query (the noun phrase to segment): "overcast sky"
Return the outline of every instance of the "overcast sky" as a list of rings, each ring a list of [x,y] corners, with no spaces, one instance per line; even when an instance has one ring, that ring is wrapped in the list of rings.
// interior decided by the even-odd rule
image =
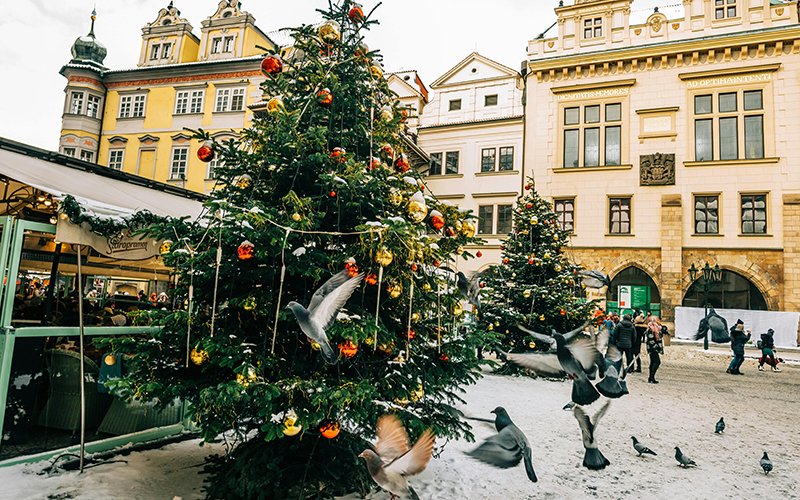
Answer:
[[[0,17],[0,67],[5,76],[0,81],[0,136],[49,149],[57,149],[66,80],[57,71],[71,58],[70,48],[75,38],[88,32],[92,7],[96,4],[98,17],[95,29],[97,39],[109,49],[104,65],[114,69],[135,67],[139,55],[142,27],[155,19],[159,9],[167,4],[167,0],[27,0],[16,3]],[[542,0],[385,0],[375,13],[380,25],[373,28],[367,39],[370,49],[381,49],[387,70],[417,69],[427,85],[474,51],[518,70],[525,57],[527,41],[549,27],[555,20],[553,9],[558,1]],[[327,0],[243,0],[243,8],[256,17],[256,24],[265,32],[312,22],[319,18],[314,9],[327,6]],[[175,0],[175,5],[194,27],[194,32],[199,36],[201,22],[215,11],[217,0]],[[371,0],[362,0],[365,12],[378,2]],[[642,8],[645,3],[675,3],[638,0],[636,6]],[[1,5],[12,0],[0,0]]]

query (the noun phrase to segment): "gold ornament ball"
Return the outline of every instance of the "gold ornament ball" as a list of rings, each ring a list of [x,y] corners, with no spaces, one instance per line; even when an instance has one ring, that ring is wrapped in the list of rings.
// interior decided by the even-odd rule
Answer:
[[[251,383],[257,380],[257,375],[255,369],[251,366],[246,369],[244,374],[237,373],[236,378],[237,383],[245,387],[246,387]]]
[[[530,224],[535,225],[539,224],[538,223],[538,217],[534,216],[530,218]]]
[[[293,221],[298,222],[301,220],[301,215],[298,213],[293,213],[291,217]]]
[[[243,174],[237,177],[234,181],[235,185],[240,189],[246,189],[250,187],[252,183],[252,177],[247,174]]]
[[[243,303],[243,309],[246,311],[251,311],[255,310],[257,304],[256,303],[256,299],[252,296],[248,296]]]
[[[268,101],[266,109],[268,113],[273,114],[277,113],[285,109],[284,103],[281,97],[273,97]]]
[[[194,364],[199,366],[207,362],[209,358],[208,354],[205,350],[198,348],[193,348],[190,353],[190,359]]]
[[[422,222],[425,218],[427,214],[427,207],[423,204],[416,201],[410,201],[408,207],[408,214],[413,222],[417,223]]]
[[[159,250],[159,252],[162,256],[171,252],[171,248],[173,244],[174,243],[170,240],[166,240],[160,245]]]
[[[493,331],[494,329],[494,325],[490,323],[489,325],[488,323],[487,330],[489,331]]]
[[[116,364],[117,360],[116,356],[113,354],[109,354],[104,357],[104,363],[109,366],[112,366]]]
[[[460,303],[456,303],[452,308],[452,312],[454,316],[460,316],[463,312],[463,308]]]
[[[387,105],[381,108],[380,115],[381,119],[388,122],[391,121],[394,117],[394,113],[391,107]]]
[[[423,291],[428,292],[429,292],[433,289],[432,288],[430,284],[426,282],[422,286]]]
[[[319,343],[313,341],[312,340],[311,345],[312,350],[317,351],[319,351],[321,347]]]
[[[403,201],[403,197],[402,193],[398,190],[394,188],[392,188],[388,196],[388,200],[391,204],[395,206],[399,206]]]
[[[531,291],[529,290],[524,290],[523,295],[524,299],[525,297],[526,299],[531,297]]]
[[[413,402],[418,402],[424,395],[424,390],[422,384],[418,384],[417,388],[413,391],[411,392],[410,396],[410,400]]]
[[[383,77],[383,72],[382,68],[378,65],[377,64],[373,64],[370,68],[370,73],[374,78],[379,79]]]
[[[283,421],[283,434],[289,437],[292,437],[298,434],[302,431],[303,426],[297,423],[297,417],[292,414],[286,416]]]
[[[558,265],[558,264],[554,266],[554,268],[556,272],[560,272],[562,269],[561,265]]]
[[[469,221],[464,221],[461,226],[461,234],[466,237],[470,238],[474,236],[476,232],[476,228],[473,223]]]
[[[540,315],[539,317],[539,321],[545,321],[545,319],[546,319],[544,315]]]
[[[551,255],[547,252],[545,252],[543,256],[544,259],[550,259],[551,257]]]
[[[419,321],[420,316],[419,313],[414,312],[413,314],[412,312],[411,318],[412,322],[416,322]]]
[[[324,23],[318,28],[318,33],[321,39],[325,42],[330,44],[339,41],[341,38],[341,31],[340,26],[338,22],[331,20],[329,20]]]
[[[402,293],[402,286],[398,284],[394,283],[387,285],[387,292],[391,298],[395,299],[399,297]]]
[[[557,242],[558,240],[559,242],[559,237],[558,235],[554,235],[553,238],[553,240]]]
[[[382,267],[387,267],[392,263],[393,259],[393,254],[387,247],[383,247],[375,253],[375,263]]]
[[[534,341],[530,341],[528,345],[530,349],[535,349],[536,347],[536,343]]]

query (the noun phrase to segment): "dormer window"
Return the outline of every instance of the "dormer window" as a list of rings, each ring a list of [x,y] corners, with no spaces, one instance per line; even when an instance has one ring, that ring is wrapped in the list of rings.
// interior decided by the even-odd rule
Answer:
[[[715,19],[722,19],[733,18],[737,16],[736,7],[736,0],[715,0]]]
[[[222,38],[214,38],[212,41],[211,52],[212,54],[219,53],[221,52],[222,44]]]
[[[169,59],[171,55],[171,51],[172,45],[171,43],[166,43],[162,45],[162,49],[161,58],[164,59]]]
[[[602,38],[603,34],[602,21],[602,17],[584,19],[584,39]]]
[[[233,47],[234,37],[230,36],[231,37],[225,37],[224,40],[224,51],[225,53],[229,53],[233,52]]]
[[[156,60],[159,58],[160,48],[160,44],[154,44],[151,46],[150,59],[151,60]]]
[[[151,45],[150,58],[151,61],[155,61],[161,59],[169,59],[171,55],[172,51],[172,43],[167,43],[159,44],[155,43]]]
[[[211,50],[211,54],[226,53],[233,53],[234,42],[235,36],[226,36],[224,37],[217,37],[212,39]]]

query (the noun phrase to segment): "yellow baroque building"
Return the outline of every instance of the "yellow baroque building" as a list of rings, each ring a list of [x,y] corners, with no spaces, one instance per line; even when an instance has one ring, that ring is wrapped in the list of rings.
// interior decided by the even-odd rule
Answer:
[[[209,192],[214,186],[214,161],[206,165],[196,157],[197,141],[191,141],[185,128],[202,128],[219,140],[232,137],[252,123],[253,111],[261,99],[260,84],[264,78],[259,69],[265,49],[275,50],[278,46],[255,25],[253,16],[241,10],[239,0],[221,0],[213,14],[202,22],[200,38],[196,36],[191,25],[171,2],[159,11],[155,20],[142,28],[141,50],[137,67],[129,69],[109,69],[102,65],[107,51],[94,37],[94,12],[90,34],[77,39],[72,48],[72,60],[60,69],[67,82],[59,148],[61,153],[136,175],[201,192]]]

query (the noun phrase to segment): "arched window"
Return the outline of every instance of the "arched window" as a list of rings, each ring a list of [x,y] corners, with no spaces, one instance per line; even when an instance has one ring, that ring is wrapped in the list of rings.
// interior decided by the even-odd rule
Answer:
[[[711,285],[708,295],[709,305],[716,308],[725,309],[768,310],[766,299],[756,286],[747,278],[733,271],[722,270],[722,283]],[[691,285],[683,298],[682,305],[689,307],[704,307],[702,278]]]
[[[614,276],[607,291],[607,300],[609,309],[614,309],[614,304],[619,302],[619,286],[648,287],[650,296],[649,303],[647,306],[640,304],[633,304],[637,307],[642,307],[642,309],[649,309],[654,314],[660,314],[660,293],[658,287],[649,274],[639,268],[634,266],[626,268]]]

